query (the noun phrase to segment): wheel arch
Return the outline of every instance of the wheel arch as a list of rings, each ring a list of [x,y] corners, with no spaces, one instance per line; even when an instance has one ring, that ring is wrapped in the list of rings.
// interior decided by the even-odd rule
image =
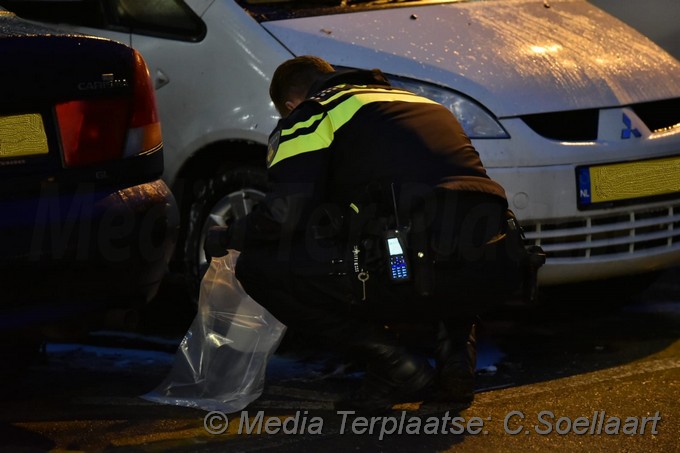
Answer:
[[[265,168],[266,145],[252,141],[242,140],[223,140],[206,145],[184,162],[173,181],[171,187],[179,206],[181,222],[180,236],[177,243],[181,245],[185,241],[189,213],[192,203],[201,196],[202,188],[201,181],[217,174],[227,168],[236,168],[241,165]],[[181,247],[177,247],[172,261],[179,264],[184,258],[185,250]]]
[[[198,175],[213,174],[226,165],[231,164],[246,164],[265,167],[266,145],[246,140],[222,140],[207,145],[196,152],[182,164],[172,184],[173,192],[183,192],[186,188],[186,181],[195,180]]]

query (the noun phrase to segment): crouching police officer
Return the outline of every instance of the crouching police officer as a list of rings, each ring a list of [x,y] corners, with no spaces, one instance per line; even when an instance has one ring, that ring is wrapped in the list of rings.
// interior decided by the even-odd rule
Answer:
[[[479,156],[453,114],[442,105],[402,89],[392,87],[379,69],[337,71],[322,58],[304,56],[285,61],[274,73],[269,93],[282,118],[270,137],[267,164],[272,189],[250,214],[226,229],[211,229],[205,246],[207,255],[217,256],[229,248],[241,250],[235,274],[247,292],[289,328],[328,348],[343,352],[366,367],[366,377],[357,395],[337,403],[338,408],[369,412],[383,411],[395,403],[425,398],[471,403],[475,365],[474,318],[517,291],[521,280],[521,259],[514,245],[520,242],[514,219],[509,214],[504,189],[487,175]],[[426,358],[408,349],[385,325],[391,322],[430,323],[437,341],[435,369]]]

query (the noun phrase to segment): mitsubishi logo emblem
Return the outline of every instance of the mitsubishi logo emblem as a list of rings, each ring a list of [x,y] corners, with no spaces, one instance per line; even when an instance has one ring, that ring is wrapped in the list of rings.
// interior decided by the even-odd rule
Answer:
[[[637,138],[641,137],[641,134],[637,128],[632,128],[632,123],[629,117],[624,113],[623,114],[622,120],[625,126],[621,133],[621,139],[628,139],[632,136]]]

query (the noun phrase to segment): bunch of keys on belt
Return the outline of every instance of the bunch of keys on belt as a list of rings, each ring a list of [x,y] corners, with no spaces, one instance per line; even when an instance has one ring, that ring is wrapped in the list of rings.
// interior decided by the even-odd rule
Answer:
[[[369,273],[365,271],[361,271],[357,275],[358,280],[362,282],[363,291],[363,295],[361,300],[364,301],[366,300],[366,282],[369,278]]]

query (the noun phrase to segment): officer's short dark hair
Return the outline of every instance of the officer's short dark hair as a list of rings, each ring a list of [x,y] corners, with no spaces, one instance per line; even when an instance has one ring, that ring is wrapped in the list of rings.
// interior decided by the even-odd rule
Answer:
[[[287,112],[285,105],[286,101],[293,97],[305,98],[313,83],[320,77],[327,74],[335,72],[334,68],[326,61],[320,57],[305,55],[288,60],[283,63],[275,70],[270,86],[270,97],[279,113],[285,116]]]

